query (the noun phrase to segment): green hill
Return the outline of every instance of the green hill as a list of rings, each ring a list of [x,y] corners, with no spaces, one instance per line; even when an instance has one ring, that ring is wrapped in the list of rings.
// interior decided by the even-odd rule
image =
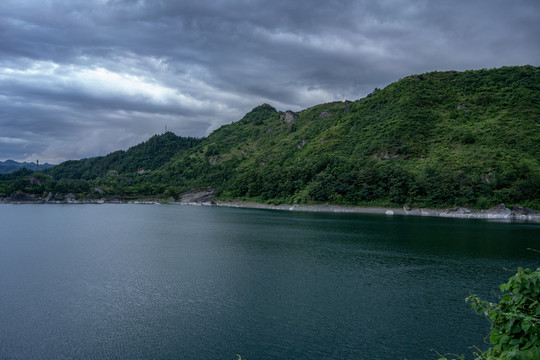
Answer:
[[[120,150],[103,156],[79,160],[72,160],[64,162],[54,167],[38,173],[33,173],[25,169],[6,175],[0,175],[0,196],[8,196],[17,192],[33,194],[40,194],[49,192],[68,193],[76,193],[83,196],[98,184],[102,183],[103,179],[118,178],[120,183],[124,183],[123,176],[132,177],[155,170],[167,163],[176,154],[180,154],[200,143],[201,139],[177,136],[170,131],[160,135],[154,135],[149,140],[130,148],[126,151]],[[110,194],[121,194],[122,190],[109,188]]]
[[[51,175],[55,179],[76,179],[91,180],[105,176],[111,171],[118,173],[130,173],[137,172],[141,173],[153,170],[155,170],[171,160],[172,156],[183,150],[189,149],[199,143],[201,139],[191,138],[185,138],[178,136],[171,132],[167,132],[163,134],[152,136],[149,140],[130,148],[126,151],[119,150],[104,156],[91,158],[87,159],[66,161],[44,173]]]
[[[528,66],[464,72],[439,72],[410,76],[355,102],[337,102],[319,105],[294,114],[278,112],[269,105],[263,105],[254,109],[238,122],[220,128],[205,139],[188,155],[176,159],[161,170],[165,174],[174,174],[171,183],[184,188],[209,186],[216,187],[220,196],[227,198],[243,198],[289,202],[327,202],[353,204],[410,204],[435,207],[461,205],[487,207],[502,202],[540,207],[540,69]]]
[[[91,180],[92,185],[101,186],[111,193],[131,196],[157,194],[175,195],[191,188],[214,187],[218,197],[289,203],[323,202],[368,205],[403,205],[434,207],[463,206],[486,208],[503,202],[510,206],[518,204],[540,209],[540,68],[528,66],[461,72],[436,72],[406,77],[357,101],[334,102],[315,106],[297,113],[281,112],[266,104],[256,107],[239,121],[223,126],[208,136],[151,167],[141,167],[151,171],[139,174],[134,171],[142,166],[131,161],[111,159],[110,164],[101,168],[90,162],[85,171],[67,172],[72,179]],[[72,170],[74,165],[64,163],[52,169],[51,175],[57,179],[62,176],[62,166]]]

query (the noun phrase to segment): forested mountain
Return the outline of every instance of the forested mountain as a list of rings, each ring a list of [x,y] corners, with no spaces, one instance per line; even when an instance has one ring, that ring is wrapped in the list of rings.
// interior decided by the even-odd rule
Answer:
[[[155,170],[167,163],[176,154],[181,154],[200,143],[201,139],[177,136],[170,131],[160,135],[154,135],[149,140],[130,148],[126,151],[120,150],[103,156],[78,160],[70,160],[39,173],[33,173],[24,168],[12,174],[0,176],[0,196],[6,196],[18,192],[30,194],[39,194],[43,192],[76,193],[81,196],[92,195],[91,191],[96,183],[101,183],[109,178],[124,182],[119,176],[123,174],[131,177]],[[116,193],[121,193],[120,190],[108,189]]]
[[[24,168],[32,170],[43,170],[55,166],[47,163],[37,165],[37,163],[19,162],[12,160],[7,160],[5,161],[0,161],[0,174],[7,174],[12,173],[20,169]]]
[[[55,179],[75,179],[90,180],[105,176],[110,172],[120,173],[142,173],[157,169],[169,161],[176,154],[184,150],[190,149],[199,143],[202,140],[195,138],[186,138],[178,136],[171,132],[167,132],[160,135],[154,135],[147,141],[130,148],[126,151],[119,150],[104,156],[78,160],[67,161],[45,172]]]
[[[401,205],[405,203],[415,206],[441,207],[463,205],[484,208],[503,202],[509,205],[518,204],[540,209],[540,68],[528,66],[460,72],[437,72],[408,76],[359,100],[321,104],[299,112],[281,112],[266,104],[256,107],[239,121],[221,127],[202,140],[190,139],[183,148],[173,149],[162,158],[160,149],[148,152],[142,149],[137,157],[130,158],[122,152],[113,153],[105,157],[64,163],[50,170],[51,182],[67,178],[99,186],[109,193],[130,196],[163,194],[173,196],[191,188],[214,187],[218,197],[290,203],[320,202],[369,205]]]

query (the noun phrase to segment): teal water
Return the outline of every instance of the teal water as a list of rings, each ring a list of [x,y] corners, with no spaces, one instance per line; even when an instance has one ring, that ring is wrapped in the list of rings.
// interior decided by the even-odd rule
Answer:
[[[473,313],[463,301],[472,291],[486,298],[514,273],[505,269],[540,266],[540,255],[525,249],[540,248],[540,225],[534,224],[496,223],[486,221],[351,214],[323,214],[261,210],[160,205],[0,205],[0,359],[237,359],[236,353],[247,359],[437,359],[433,351],[470,354],[469,345],[484,347],[490,323]]]

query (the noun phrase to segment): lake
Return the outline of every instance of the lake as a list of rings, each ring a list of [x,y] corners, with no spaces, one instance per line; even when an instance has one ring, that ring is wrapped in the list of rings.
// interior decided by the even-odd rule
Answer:
[[[471,292],[496,301],[492,293],[520,267],[540,267],[540,255],[526,248],[540,249],[540,225],[453,219],[357,214],[339,214],[167,205],[103,205],[0,205],[0,359],[96,359],[111,358],[140,359],[238,359],[237,353],[247,360],[270,359],[437,359],[435,351],[470,355],[469,345],[484,348],[490,322],[470,310],[464,300]]]

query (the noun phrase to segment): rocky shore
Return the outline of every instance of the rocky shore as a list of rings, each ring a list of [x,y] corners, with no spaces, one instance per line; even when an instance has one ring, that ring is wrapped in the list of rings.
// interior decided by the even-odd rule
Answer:
[[[475,210],[465,207],[459,207],[448,209],[438,209],[412,208],[407,205],[401,208],[364,207],[352,206],[330,205],[277,205],[248,202],[234,201],[222,201],[216,203],[214,206],[264,209],[296,211],[317,212],[356,213],[382,214],[390,216],[396,215],[409,216],[424,216],[474,219],[484,219],[506,221],[517,221],[536,222],[540,223],[540,213],[527,207],[515,206],[511,209],[502,204],[487,210]]]
[[[279,210],[294,211],[319,212],[352,213],[381,214],[391,216],[395,215],[410,216],[423,216],[456,218],[475,219],[485,219],[503,221],[522,221],[540,223],[540,213],[528,207],[514,206],[511,210],[502,204],[487,210],[476,210],[465,207],[457,207],[449,209],[438,209],[412,208],[406,204],[401,208],[365,207],[322,204],[318,205],[265,204],[261,203],[231,200],[223,201],[215,201],[214,196],[214,189],[210,188],[191,190],[179,195],[178,200],[173,202],[177,204],[199,205],[229,207]]]
[[[438,209],[412,208],[406,204],[401,208],[366,207],[335,205],[326,204],[314,205],[281,204],[277,205],[233,200],[221,201],[216,201],[214,197],[214,189],[196,189],[180,194],[177,199],[171,197],[165,200],[154,198],[109,197],[93,198],[78,198],[73,194],[55,194],[49,193],[46,197],[32,195],[18,194],[5,198],[0,198],[0,204],[122,204],[126,203],[139,204],[169,204],[228,207],[294,211],[315,212],[383,214],[389,216],[397,215],[406,216],[424,216],[471,219],[483,219],[503,221],[519,221],[540,223],[540,213],[528,207],[515,206],[511,210],[502,204],[488,210],[476,210],[465,207],[457,207],[449,209]]]
[[[65,194],[57,194],[49,193],[45,197],[34,195],[20,194],[16,194],[10,197],[0,198],[0,204],[123,204],[127,203],[148,204],[160,204],[164,202],[160,199],[150,198],[144,199],[132,197],[125,197],[117,196],[94,198],[96,197],[80,198],[71,193]]]

